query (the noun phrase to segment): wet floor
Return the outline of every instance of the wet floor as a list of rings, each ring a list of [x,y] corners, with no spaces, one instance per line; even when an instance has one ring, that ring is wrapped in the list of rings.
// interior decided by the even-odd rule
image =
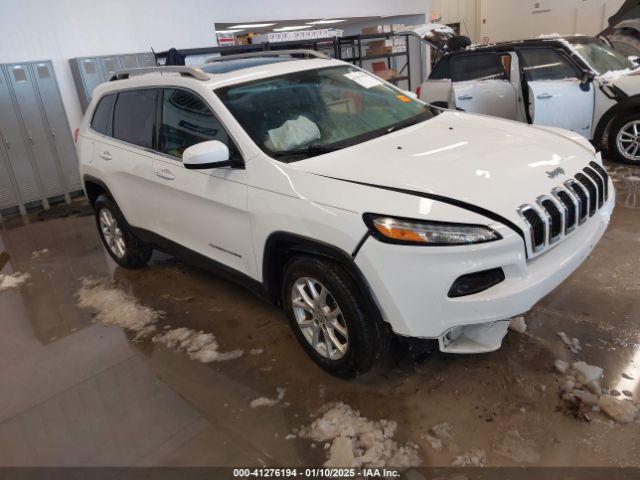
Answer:
[[[4,220],[0,246],[12,256],[3,272],[28,272],[32,278],[20,288],[0,292],[0,465],[319,465],[326,459],[323,445],[286,435],[309,422],[318,408],[330,401],[344,401],[371,419],[390,419],[398,422],[398,441],[416,443],[426,466],[445,466],[472,448],[486,451],[488,465],[640,466],[640,424],[620,425],[612,422],[602,413],[592,412],[590,422],[575,418],[559,398],[559,379],[552,370],[554,359],[582,360],[605,369],[603,387],[629,391],[638,402],[640,395],[640,182],[632,168],[615,167],[619,200],[609,230],[590,258],[574,275],[527,314],[527,333],[510,332],[498,353],[473,356],[455,356],[433,353],[418,363],[403,344],[394,345],[388,358],[368,374],[351,382],[333,378],[314,365],[299,347],[281,312],[237,286],[157,252],[148,268],[130,272],[114,265],[100,244],[93,219],[79,203],[71,215],[31,216],[28,223],[19,217]],[[161,325],[182,326],[214,333],[222,351],[243,349],[242,358],[204,365],[147,340],[135,344],[121,328],[101,325],[88,310],[78,309],[76,295],[83,277],[108,277],[146,305],[166,313]],[[424,436],[434,424],[450,423],[453,435],[437,451]],[[274,407],[250,408],[250,402],[259,397],[276,397],[276,388],[286,388],[284,399]],[[584,351],[573,355],[556,336],[559,330],[579,339]]]

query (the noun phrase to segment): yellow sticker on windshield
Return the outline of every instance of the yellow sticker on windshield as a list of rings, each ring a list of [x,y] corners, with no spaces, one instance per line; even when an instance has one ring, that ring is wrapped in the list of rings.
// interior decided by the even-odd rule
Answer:
[[[411,99],[405,95],[399,94],[400,95],[396,95],[396,98],[400,100],[400,101],[404,103],[408,103],[411,102]]]

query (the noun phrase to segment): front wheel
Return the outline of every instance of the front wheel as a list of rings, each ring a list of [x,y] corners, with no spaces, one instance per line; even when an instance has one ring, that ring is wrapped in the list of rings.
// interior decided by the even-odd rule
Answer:
[[[368,371],[385,350],[387,334],[381,321],[368,315],[356,285],[343,267],[336,263],[311,257],[301,256],[291,260],[286,267],[283,283],[283,305],[288,315],[291,327],[302,346],[318,365],[330,373],[343,378],[352,378]]]
[[[619,117],[612,122],[611,128],[608,139],[609,148],[609,152],[613,160],[623,163],[640,165],[640,113],[634,112]]]

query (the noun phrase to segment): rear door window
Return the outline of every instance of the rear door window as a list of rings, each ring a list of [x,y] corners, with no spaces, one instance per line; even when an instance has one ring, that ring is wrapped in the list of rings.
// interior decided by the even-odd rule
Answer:
[[[487,53],[485,54],[478,54],[458,56],[451,59],[451,73],[453,82],[492,80],[507,80],[508,76],[505,73],[505,68],[499,55],[495,53]]]
[[[95,110],[91,123],[91,128],[98,133],[109,136],[111,135],[111,122],[113,105],[116,98],[116,94],[109,94],[101,98]]]
[[[522,69],[526,81],[551,80],[560,80],[579,77],[579,72],[577,68],[574,64],[558,51],[552,48],[546,48],[532,48],[520,49],[519,54],[521,59]]]
[[[158,91],[157,89],[141,89],[139,90],[124,91],[119,93],[115,103],[113,118],[113,137],[120,140],[145,148],[153,149],[154,141],[154,133],[156,118],[156,106]]]
[[[228,146],[232,159],[236,150],[226,131],[206,103],[195,93],[182,89],[164,89],[162,105],[162,120],[160,126],[160,139],[159,152],[182,159],[183,151],[192,146],[206,141],[217,140],[222,142]]]

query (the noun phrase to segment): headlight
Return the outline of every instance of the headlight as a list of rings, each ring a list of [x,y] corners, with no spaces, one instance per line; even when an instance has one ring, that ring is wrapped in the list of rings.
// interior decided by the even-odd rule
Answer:
[[[368,226],[372,235],[384,242],[400,244],[417,244],[437,246],[454,245],[465,245],[483,243],[498,240],[502,238],[500,234],[488,227],[480,225],[460,224],[441,222],[406,219],[373,214],[365,214],[363,218]]]

